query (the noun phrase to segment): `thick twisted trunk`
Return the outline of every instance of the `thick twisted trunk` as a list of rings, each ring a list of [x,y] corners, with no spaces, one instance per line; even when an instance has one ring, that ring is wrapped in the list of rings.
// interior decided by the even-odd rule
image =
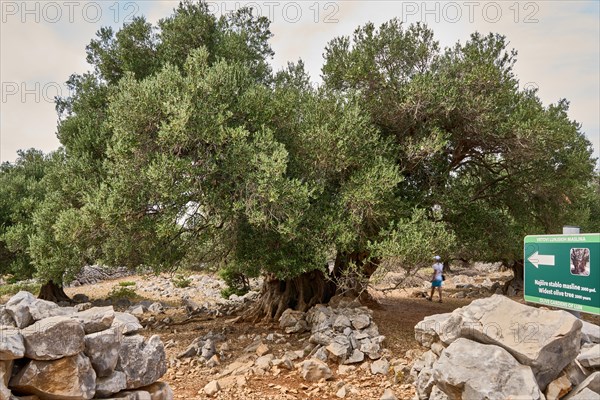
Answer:
[[[51,280],[45,284],[41,287],[37,298],[50,301],[57,303],[62,301],[69,302],[72,300],[66,295],[62,287],[63,286],[56,284]]]
[[[306,311],[313,306],[317,304],[326,303],[336,294],[337,286],[333,280],[329,279],[319,270],[315,270],[301,275],[297,277],[284,280],[280,280],[273,276],[267,276],[264,281],[261,292],[260,298],[257,303],[251,311],[244,319],[248,320],[269,322],[278,320],[283,312],[289,308],[301,311]]]
[[[515,260],[510,266],[510,268],[513,272],[513,278],[505,283],[503,290],[503,293],[509,296],[513,296],[522,295],[524,288],[524,260],[520,259],[521,260]]]
[[[355,252],[349,253],[339,252],[336,258],[333,274],[338,284],[338,292],[350,297],[357,297],[362,301],[370,301],[371,298],[367,290],[370,278],[375,272],[378,266],[379,260],[369,258],[368,252]]]
[[[372,260],[367,261],[368,253],[343,253],[339,252],[336,258],[333,270],[328,276],[318,269],[290,279],[280,280],[271,275],[266,277],[262,288],[260,298],[251,311],[243,318],[246,320],[270,322],[278,320],[283,312],[289,308],[300,311],[306,311],[317,304],[327,304],[331,298],[337,294],[353,297],[359,297],[362,302],[370,300],[367,290],[369,278],[377,268],[377,262]]]

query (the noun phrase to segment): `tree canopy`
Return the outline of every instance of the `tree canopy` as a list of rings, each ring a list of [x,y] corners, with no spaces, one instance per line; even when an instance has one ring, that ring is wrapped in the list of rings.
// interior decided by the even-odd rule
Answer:
[[[72,97],[58,99],[60,151],[47,156],[33,150],[20,154],[19,160],[0,169],[0,260],[5,271],[66,282],[86,263],[150,267],[158,271],[184,266],[221,268],[232,285],[244,277],[265,275],[265,288],[257,316],[275,318],[287,307],[305,309],[346,289],[359,293],[370,276],[386,260],[407,270],[428,265],[434,253],[449,259],[513,262],[521,257],[521,240],[525,234],[557,232],[564,223],[589,225],[600,208],[591,145],[576,122],[569,119],[566,99],[546,107],[533,90],[521,90],[513,69],[517,57],[502,35],[474,33],[468,41],[442,50],[430,29],[420,24],[406,26],[394,19],[377,28],[372,23],[358,28],[352,36],[335,38],[325,47],[322,86],[313,86],[301,60],[274,74],[270,68],[269,21],[245,9],[219,19],[209,13],[206,4],[185,1],[154,27],[140,16],[117,32],[103,27],[86,49],[93,71],[69,77]]]

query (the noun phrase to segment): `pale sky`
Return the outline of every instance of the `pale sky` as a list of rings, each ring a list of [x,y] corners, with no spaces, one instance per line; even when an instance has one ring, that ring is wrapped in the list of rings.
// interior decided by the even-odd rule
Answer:
[[[213,12],[220,14],[247,5],[272,20],[272,45],[275,55],[272,64],[277,71],[289,61],[303,59],[314,81],[319,81],[324,47],[335,36],[350,35],[356,27],[370,21],[378,25],[394,17],[408,23],[422,21],[432,28],[442,47],[451,46],[458,41],[465,42],[473,31],[499,33],[507,36],[511,47],[519,51],[516,72],[522,87],[534,86],[539,88],[539,95],[546,106],[564,97],[571,102],[570,117],[582,124],[582,129],[593,144],[595,157],[600,157],[600,1],[430,1],[267,1],[208,2]],[[0,80],[2,85],[0,103],[0,161],[15,161],[17,150],[35,147],[46,152],[58,149],[59,143],[55,135],[57,119],[53,101],[54,95],[67,95],[65,83],[71,73],[83,73],[91,68],[85,61],[85,47],[100,27],[108,25],[118,28],[132,16],[143,15],[153,22],[170,14],[177,1],[0,1]]]

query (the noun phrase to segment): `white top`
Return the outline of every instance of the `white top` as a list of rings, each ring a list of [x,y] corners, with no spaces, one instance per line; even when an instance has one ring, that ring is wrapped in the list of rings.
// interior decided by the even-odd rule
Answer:
[[[434,271],[435,273],[434,280],[442,280],[443,263],[435,263],[433,266]]]

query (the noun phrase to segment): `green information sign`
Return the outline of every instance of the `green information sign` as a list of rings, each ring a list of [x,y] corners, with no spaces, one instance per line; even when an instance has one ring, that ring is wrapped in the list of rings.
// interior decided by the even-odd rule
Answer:
[[[524,297],[526,301],[594,314],[600,314],[600,233],[592,234],[552,235],[542,235],[526,236],[524,240]]]

